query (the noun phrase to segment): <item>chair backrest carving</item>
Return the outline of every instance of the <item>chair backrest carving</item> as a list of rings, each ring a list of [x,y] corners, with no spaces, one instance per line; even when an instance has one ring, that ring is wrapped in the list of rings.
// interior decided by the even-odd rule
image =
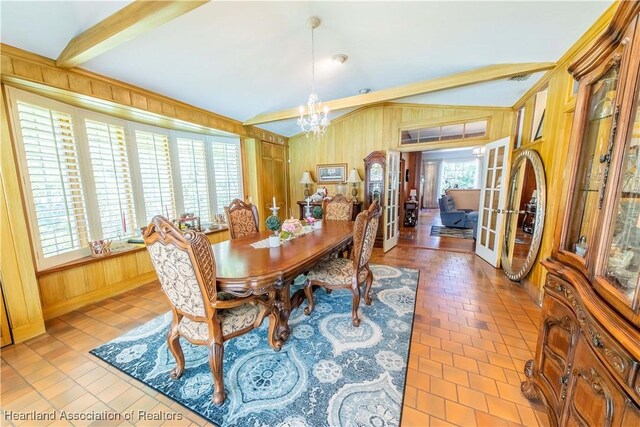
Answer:
[[[225,213],[229,227],[230,236],[232,239],[244,237],[253,234],[258,233],[259,229],[258,222],[259,224],[258,214],[256,206],[252,204],[248,204],[239,199],[234,199],[229,206],[224,208]]]
[[[144,232],[143,238],[158,276],[162,288],[173,307],[178,313],[187,315],[192,318],[211,317],[213,310],[210,303],[215,301],[217,297],[216,286],[216,264],[209,240],[204,234],[192,231],[182,233],[177,227],[164,217],[155,216]]]
[[[323,202],[323,210],[324,212],[323,219],[330,220],[352,220],[353,205],[352,201],[347,199],[344,195],[338,194],[330,200],[326,199]]]
[[[377,201],[374,201],[367,210],[362,212],[357,216],[354,227],[354,251],[353,260],[358,271],[367,264],[371,256],[375,241],[381,210]]]

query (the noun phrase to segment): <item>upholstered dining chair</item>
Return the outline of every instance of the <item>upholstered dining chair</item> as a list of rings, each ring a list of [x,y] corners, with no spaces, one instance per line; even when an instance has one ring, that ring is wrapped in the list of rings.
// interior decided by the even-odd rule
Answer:
[[[170,375],[172,379],[179,379],[184,370],[185,361],[180,342],[180,336],[195,345],[203,345],[207,347],[214,384],[212,399],[215,404],[223,404],[225,397],[223,374],[223,342],[260,326],[267,315],[269,316],[269,332],[268,342],[276,351],[281,348],[282,342],[275,339],[274,333],[278,322],[278,313],[275,307],[276,290],[272,288],[262,295],[254,295],[243,297],[235,297],[228,293],[218,292],[216,281],[216,264],[209,240],[204,234],[192,231],[183,233],[168,220],[160,216],[156,216],[145,230],[143,238],[158,276],[161,287],[168,299],[173,315],[173,319],[167,335],[167,346],[177,362]]]
[[[247,236],[253,234],[258,233],[259,229],[258,223],[259,222],[257,209],[255,205],[246,203],[239,199],[234,199],[230,204],[230,205],[224,208],[225,213],[229,227],[230,237],[234,239]]]
[[[323,202],[323,213],[324,211],[323,219],[328,220],[351,220],[353,211],[353,203],[342,194],[338,194],[331,199],[325,199]]]
[[[373,276],[368,264],[375,240],[381,210],[376,200],[366,211],[359,213],[354,224],[353,251],[350,258],[331,258],[324,261],[307,274],[307,278],[304,285],[305,296],[309,304],[304,311],[307,316],[314,310],[313,286],[319,286],[324,288],[329,292],[334,289],[342,288],[351,290],[353,295],[352,314],[352,324],[357,327],[361,323],[358,314],[361,292],[360,287],[365,283],[364,296],[366,305],[370,305],[372,301],[370,295]]]

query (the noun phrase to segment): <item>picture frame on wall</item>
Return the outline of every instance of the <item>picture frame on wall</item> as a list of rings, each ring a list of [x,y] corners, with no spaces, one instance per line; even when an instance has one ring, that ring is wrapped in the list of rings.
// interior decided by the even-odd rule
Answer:
[[[320,164],[316,165],[316,175],[318,183],[341,183],[346,181],[347,177],[347,163],[339,163],[337,164]]]

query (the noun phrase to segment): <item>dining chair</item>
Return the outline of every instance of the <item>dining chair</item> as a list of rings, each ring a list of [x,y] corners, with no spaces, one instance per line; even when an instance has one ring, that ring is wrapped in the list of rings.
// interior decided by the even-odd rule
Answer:
[[[367,210],[358,214],[354,225],[353,250],[351,258],[331,258],[322,262],[307,274],[307,278],[304,284],[304,290],[308,305],[303,312],[308,315],[314,310],[313,286],[323,287],[329,292],[334,289],[350,289],[353,295],[352,314],[352,324],[357,327],[360,323],[358,312],[361,294],[360,286],[365,283],[364,296],[366,305],[370,305],[372,301],[370,295],[373,279],[373,275],[368,264],[374,244],[381,210],[376,200]]]
[[[180,336],[193,344],[206,346],[209,354],[209,362],[214,384],[213,402],[218,405],[224,403],[225,397],[223,374],[223,366],[224,342],[260,326],[267,315],[269,316],[268,342],[276,351],[281,348],[282,342],[275,339],[275,331],[278,324],[278,313],[275,307],[276,290],[272,288],[262,295],[236,297],[229,293],[218,291],[216,281],[216,264],[209,240],[204,234],[193,231],[182,232],[164,217],[156,216],[145,230],[143,238],[158,276],[161,287],[169,301],[173,317],[167,336],[167,345],[176,362],[176,366],[170,373],[171,379],[179,379],[184,370],[185,361],[180,342]]]
[[[348,200],[343,194],[338,194],[331,199],[325,199],[323,202],[323,213],[324,211],[323,219],[328,220],[352,220],[353,204],[351,200]]]
[[[258,233],[259,229],[258,222],[259,224],[258,214],[256,206],[250,203],[246,203],[240,199],[235,199],[226,207],[224,209],[229,229],[231,239],[241,238],[253,234]]]

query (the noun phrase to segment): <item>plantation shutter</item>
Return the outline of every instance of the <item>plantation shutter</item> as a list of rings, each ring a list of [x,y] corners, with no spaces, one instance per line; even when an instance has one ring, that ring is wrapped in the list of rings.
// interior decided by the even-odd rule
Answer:
[[[18,117],[34,209],[35,218],[42,256],[46,258],[66,253],[86,247],[89,237],[86,209],[72,118],[70,114],[32,105],[21,101],[16,101]]]
[[[215,186],[216,192],[216,208],[217,213],[224,213],[224,207],[229,205],[233,199],[237,198],[242,199],[242,177],[240,147],[239,143],[234,143],[214,141],[212,144],[212,154]]]
[[[176,218],[174,193],[173,193],[168,135],[136,130],[135,133],[143,191],[143,195],[147,224],[155,215],[161,215],[169,219]]]
[[[184,211],[188,213],[193,213],[201,218],[201,222],[210,220],[209,198],[210,196],[207,175],[206,148],[206,143],[202,140],[182,138],[177,138],[177,144],[181,183],[184,207]]]
[[[96,193],[103,239],[112,239],[121,236],[132,235],[135,227],[135,213],[133,193],[125,136],[125,129],[121,126],[89,120],[85,120],[86,129]]]

